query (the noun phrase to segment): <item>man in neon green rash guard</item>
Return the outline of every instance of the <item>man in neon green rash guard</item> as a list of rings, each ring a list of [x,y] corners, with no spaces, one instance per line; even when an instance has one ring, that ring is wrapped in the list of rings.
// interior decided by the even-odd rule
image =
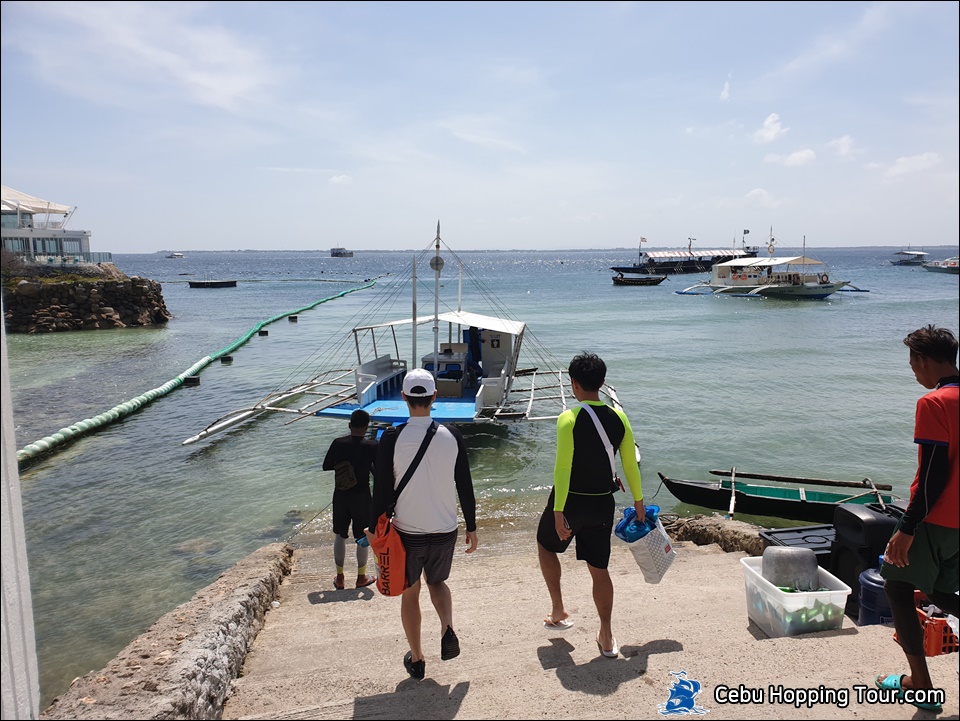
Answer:
[[[573,393],[581,405],[562,412],[557,421],[557,449],[554,473],[554,486],[539,524],[537,536],[540,567],[551,598],[552,608],[544,623],[547,629],[565,630],[574,624],[564,607],[561,586],[561,569],[558,554],[565,552],[572,539],[576,538],[576,558],[586,562],[593,582],[593,596],[601,622],[596,644],[604,657],[616,658],[620,651],[611,626],[614,591],[608,569],[615,508],[614,492],[620,489],[613,479],[615,474],[613,454],[606,451],[608,442],[619,454],[638,517],[643,519],[645,512],[633,433],[625,413],[602,403],[598,393],[605,381],[606,365],[595,353],[581,353],[571,360],[569,371]]]

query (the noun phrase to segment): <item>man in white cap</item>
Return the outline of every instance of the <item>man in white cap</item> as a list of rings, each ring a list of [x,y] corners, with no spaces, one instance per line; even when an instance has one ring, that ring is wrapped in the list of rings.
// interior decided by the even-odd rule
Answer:
[[[379,443],[374,484],[372,519],[378,519],[395,500],[394,526],[403,542],[406,553],[406,588],[401,597],[401,619],[410,649],[404,657],[404,667],[414,679],[424,679],[425,659],[421,644],[421,616],[420,603],[421,575],[425,577],[431,600],[437,612],[441,627],[441,660],[448,660],[460,655],[459,641],[453,627],[452,596],[447,584],[458,533],[457,498],[460,504],[466,528],[466,554],[475,551],[478,544],[476,529],[476,505],[466,448],[460,431],[456,427],[437,424],[429,415],[436,396],[436,384],[433,375],[425,369],[414,369],[406,374],[402,388],[402,395],[408,407],[410,418],[399,430],[387,429]],[[395,488],[414,461],[425,440],[427,446],[405,489],[395,498]]]

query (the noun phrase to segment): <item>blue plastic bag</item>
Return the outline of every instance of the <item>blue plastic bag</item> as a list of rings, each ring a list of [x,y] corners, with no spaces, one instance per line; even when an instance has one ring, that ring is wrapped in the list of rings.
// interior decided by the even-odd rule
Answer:
[[[653,529],[657,526],[659,506],[655,505],[647,505],[645,517],[641,522],[637,522],[637,516],[635,508],[631,506],[624,508],[623,513],[624,517],[618,522],[615,528],[615,536],[628,543],[632,543],[647,535]]]

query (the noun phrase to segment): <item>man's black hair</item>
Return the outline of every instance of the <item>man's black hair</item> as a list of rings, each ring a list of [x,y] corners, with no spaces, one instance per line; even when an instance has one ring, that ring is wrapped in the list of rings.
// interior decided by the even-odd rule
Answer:
[[[349,424],[351,428],[363,428],[369,426],[370,417],[369,413],[361,409],[356,409],[351,415]]]
[[[911,332],[903,341],[913,354],[941,363],[955,364],[958,352],[958,341],[953,332],[945,328],[939,328],[931,324]]]
[[[577,381],[580,386],[590,392],[599,391],[605,381],[606,371],[606,365],[600,357],[593,353],[584,352],[572,358],[568,370],[571,378]]]

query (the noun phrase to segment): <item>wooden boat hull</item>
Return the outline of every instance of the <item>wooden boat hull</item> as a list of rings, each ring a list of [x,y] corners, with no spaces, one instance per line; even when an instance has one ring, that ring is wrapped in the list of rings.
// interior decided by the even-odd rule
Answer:
[[[877,502],[877,495],[860,488],[838,491],[825,491],[762,485],[734,480],[735,514],[765,516],[823,524],[832,524],[836,507],[844,503],[864,504]],[[731,500],[731,484],[729,479],[714,481],[695,481],[669,478],[660,473],[660,478],[674,496],[683,503],[729,512]],[[884,503],[890,503],[899,499],[895,495],[881,492],[880,496]]]
[[[216,288],[237,287],[237,280],[192,280],[188,282],[190,288]]]
[[[619,275],[611,277],[614,285],[627,286],[653,286],[662,283],[668,276],[646,276],[628,277]]]

